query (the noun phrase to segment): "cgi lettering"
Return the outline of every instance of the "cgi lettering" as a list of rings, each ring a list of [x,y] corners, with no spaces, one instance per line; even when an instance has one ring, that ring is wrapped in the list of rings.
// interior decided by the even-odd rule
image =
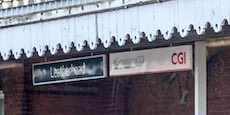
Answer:
[[[171,60],[172,64],[176,65],[177,64],[186,64],[186,52],[180,52],[178,53],[173,53],[171,57]]]

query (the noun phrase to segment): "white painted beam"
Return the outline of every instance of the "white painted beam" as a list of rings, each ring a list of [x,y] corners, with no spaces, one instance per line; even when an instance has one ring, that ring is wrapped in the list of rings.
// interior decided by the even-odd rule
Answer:
[[[2,70],[2,69],[17,68],[17,67],[23,67],[23,64],[22,63],[17,63],[17,62],[3,62],[3,63],[0,63],[0,70]],[[1,97],[1,96],[0,96]],[[1,98],[0,99],[1,99]]]
[[[213,48],[217,47],[221,47],[230,46],[230,37],[221,37],[223,38],[219,38],[206,40],[206,46],[209,47],[213,47]]]
[[[194,81],[195,87],[195,115],[207,115],[207,67],[206,50],[206,45],[205,41],[195,42],[195,77]]]

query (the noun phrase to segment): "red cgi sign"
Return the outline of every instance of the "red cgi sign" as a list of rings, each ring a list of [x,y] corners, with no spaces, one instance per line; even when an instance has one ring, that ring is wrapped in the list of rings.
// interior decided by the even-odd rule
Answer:
[[[109,57],[111,59],[109,60],[110,66],[110,76],[132,75],[140,74],[159,73],[168,72],[183,71],[192,70],[193,68],[193,52],[192,45],[185,45],[181,46],[167,47],[162,48],[150,49],[133,51],[127,52],[123,52],[111,53]]]
[[[173,53],[171,57],[171,61],[174,65],[179,64],[186,64],[186,52],[180,52],[176,53]]]

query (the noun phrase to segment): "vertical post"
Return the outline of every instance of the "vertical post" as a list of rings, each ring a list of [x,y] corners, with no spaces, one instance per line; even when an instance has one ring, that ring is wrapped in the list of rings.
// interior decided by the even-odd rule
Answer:
[[[207,115],[207,63],[206,52],[206,48],[205,41],[198,41],[200,42],[195,42],[195,77],[194,81],[195,89],[194,88],[195,92],[195,115]]]

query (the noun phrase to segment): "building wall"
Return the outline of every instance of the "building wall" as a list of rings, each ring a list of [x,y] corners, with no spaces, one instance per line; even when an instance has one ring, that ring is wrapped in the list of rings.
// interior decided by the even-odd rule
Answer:
[[[143,76],[138,77],[134,78],[133,82],[133,86],[134,87],[129,90],[130,99],[129,97],[129,111],[130,115],[186,115],[194,115],[193,108],[193,97],[194,99],[193,92],[193,77],[187,76],[186,75],[188,74],[182,75],[177,74],[174,76],[170,73],[167,74],[158,74]]]
[[[230,50],[229,48],[227,49],[220,51],[209,60],[208,65],[208,107],[208,115],[229,115],[230,113],[230,63],[229,58],[230,54]]]
[[[3,81],[3,89],[5,96],[5,115],[64,115],[62,114],[69,115],[186,115],[194,115],[194,79],[192,71],[160,74],[154,74],[139,76],[124,76],[113,78],[73,82],[39,86],[33,86],[31,79],[31,65],[33,62],[24,62],[25,67],[8,69],[2,71]],[[230,115],[230,84],[229,86],[230,78],[230,64],[229,59],[230,51],[228,48],[227,50],[223,50],[211,57],[208,61],[208,115]]]
[[[3,90],[5,97],[4,101],[5,115],[21,115],[25,113],[26,113],[28,108],[25,106],[23,105],[26,104],[22,101],[26,100],[26,97],[24,91],[24,68],[12,68],[14,69],[9,69],[2,71],[3,83]]]
[[[99,115],[98,110],[100,110],[99,105],[96,101],[98,100],[97,97],[89,96],[82,96],[70,94],[61,94],[63,93],[56,94],[52,94],[46,93],[48,94],[36,94],[33,96],[32,109],[33,107],[32,111],[33,115],[93,115]]]
[[[5,115],[100,115],[101,111],[101,97],[99,93],[99,88],[100,83],[96,80],[89,81],[73,82],[57,84],[38,86],[33,86],[32,81],[31,72],[32,62],[26,61],[22,63],[26,66],[16,68],[6,69],[2,71],[1,77],[3,77],[3,91],[5,95]],[[38,61],[40,60],[35,60]]]
[[[98,80],[86,81],[71,82],[65,83],[59,83],[47,85],[35,86],[32,85],[31,76],[31,71],[32,63],[31,63],[27,65],[27,66],[30,74],[27,75],[27,77],[30,82],[28,83],[30,88],[29,91],[29,97],[31,100],[30,104],[31,108],[31,111],[30,109],[32,115],[100,115],[101,111],[101,101],[99,92],[99,88],[100,83]]]

